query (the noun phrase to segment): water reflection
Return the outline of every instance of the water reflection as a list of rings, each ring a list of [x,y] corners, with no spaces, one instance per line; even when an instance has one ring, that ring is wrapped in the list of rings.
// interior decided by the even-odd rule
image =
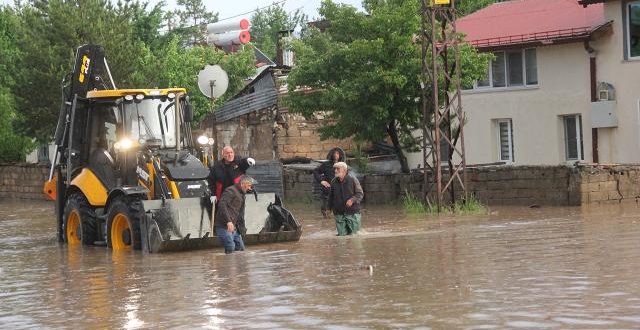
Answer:
[[[640,209],[634,204],[576,208],[500,208],[483,217],[405,217],[400,210],[389,207],[368,207],[364,212],[365,234],[353,237],[335,237],[333,222],[321,219],[315,207],[293,206],[294,213],[305,222],[305,234],[300,242],[250,247],[247,251],[229,256],[218,250],[148,255],[137,253],[114,253],[102,247],[68,247],[55,241],[52,203],[0,201],[0,320],[1,328],[185,328],[288,328],[357,329],[374,328],[471,329],[536,328],[583,329],[640,328],[640,285],[637,280],[637,271],[640,267]]]

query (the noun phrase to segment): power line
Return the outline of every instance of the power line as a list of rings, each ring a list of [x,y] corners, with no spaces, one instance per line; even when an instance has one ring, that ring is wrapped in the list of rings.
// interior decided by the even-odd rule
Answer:
[[[216,22],[219,22],[235,18],[245,15],[261,10],[277,5],[281,4],[286,2],[288,0],[280,0],[282,1],[275,2],[270,5],[259,8],[243,13],[228,17],[227,17],[223,19],[220,19]]]

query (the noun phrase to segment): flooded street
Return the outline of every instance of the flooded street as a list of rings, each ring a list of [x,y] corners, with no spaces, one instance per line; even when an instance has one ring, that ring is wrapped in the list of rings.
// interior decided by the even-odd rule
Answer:
[[[247,251],[226,256],[221,249],[152,255],[114,253],[103,247],[69,248],[56,242],[53,203],[36,201],[3,201],[0,206],[0,327],[5,328],[230,328],[266,329],[277,328],[313,329],[399,328],[454,329],[554,328],[559,329],[639,329],[640,322],[640,207],[635,204],[574,208],[499,208],[484,216],[429,218],[405,216],[400,208],[367,206],[363,214],[364,234],[348,238],[336,237],[332,220],[323,220],[315,206],[299,205],[291,207],[293,214],[304,223],[304,234],[298,243],[249,246]]]

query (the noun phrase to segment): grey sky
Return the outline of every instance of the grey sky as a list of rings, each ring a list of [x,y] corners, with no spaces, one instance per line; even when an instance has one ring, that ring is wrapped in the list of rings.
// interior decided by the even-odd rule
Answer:
[[[210,11],[218,12],[220,19],[248,12],[281,1],[275,0],[202,0]],[[299,8],[308,15],[311,20],[320,16],[317,11],[322,0],[287,0],[283,3],[286,11],[294,11]],[[361,0],[334,0],[335,2],[349,4],[362,11]],[[166,0],[168,7],[175,7],[176,0]],[[13,4],[13,0],[0,0],[0,4]],[[149,0],[153,5],[160,0]],[[250,13],[244,16],[248,18],[252,15]]]

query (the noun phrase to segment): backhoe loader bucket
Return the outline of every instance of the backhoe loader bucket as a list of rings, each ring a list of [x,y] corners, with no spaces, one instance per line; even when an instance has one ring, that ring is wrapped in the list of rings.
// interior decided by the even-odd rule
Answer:
[[[215,233],[206,199],[200,198],[176,199],[142,201],[147,215],[141,222],[141,241],[143,251],[152,253],[203,249],[221,247]],[[245,209],[245,222],[246,232],[242,235],[246,244],[251,244],[293,241],[298,241],[302,233],[301,227],[289,211],[283,207],[280,199],[274,194],[257,194],[257,199],[252,195],[247,195]],[[215,206],[211,212],[215,213]]]

